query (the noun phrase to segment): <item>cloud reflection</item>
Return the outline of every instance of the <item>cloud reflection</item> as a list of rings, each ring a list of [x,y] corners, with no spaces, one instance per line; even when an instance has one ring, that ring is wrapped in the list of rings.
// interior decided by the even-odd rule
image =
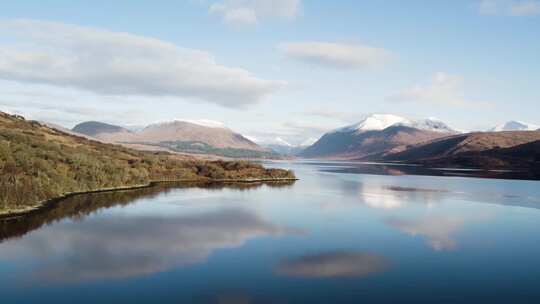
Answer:
[[[308,255],[284,261],[279,264],[276,270],[278,274],[291,277],[314,278],[347,278],[364,277],[374,273],[383,272],[387,267],[388,263],[383,257],[369,253],[361,252],[336,251],[334,252],[328,252],[312,255]]]
[[[454,236],[461,230],[462,230],[467,222],[488,219],[492,215],[486,214],[481,214],[479,215],[433,215],[412,219],[405,219],[393,217],[386,220],[388,224],[396,228],[409,235],[414,236],[420,235],[426,237],[428,246],[437,251],[450,250],[457,248],[457,243]]]
[[[348,196],[354,196],[358,198],[358,201],[371,208],[388,210],[401,208],[411,203],[420,204],[430,206],[441,201],[449,192],[445,190],[411,187],[404,187],[391,185],[387,185],[375,183],[367,183],[347,181],[342,181],[341,186],[342,191]]]
[[[0,254],[0,260],[26,259],[42,261],[32,270],[32,275],[39,280],[68,282],[77,281],[124,278],[165,271],[175,267],[203,262],[214,251],[220,249],[238,247],[250,239],[267,235],[276,236],[291,233],[298,233],[299,231],[274,225],[264,220],[254,213],[241,209],[224,209],[205,213],[166,218],[160,217],[119,217],[95,218],[74,224],[70,222],[48,227],[19,240],[8,241],[3,244]]]
[[[435,250],[439,251],[442,250],[450,250],[456,248],[456,242],[453,238],[453,236],[457,231],[461,229],[465,222],[463,218],[447,216],[439,216],[435,217],[428,217],[411,220],[406,219],[392,218],[388,219],[387,223],[396,228],[410,235],[414,236],[419,235],[427,237],[429,246]]]

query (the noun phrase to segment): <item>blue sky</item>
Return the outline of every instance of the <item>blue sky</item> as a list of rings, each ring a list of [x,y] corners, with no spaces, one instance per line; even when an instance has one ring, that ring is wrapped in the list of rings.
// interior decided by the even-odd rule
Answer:
[[[373,1],[261,0],[123,1],[27,1],[3,2],[0,9],[0,109],[69,126],[84,120],[98,120],[125,125],[139,125],[175,119],[203,119],[220,121],[235,130],[260,140],[267,140],[278,136],[296,144],[320,136],[324,131],[355,122],[370,113],[392,113],[413,118],[436,117],[459,129],[484,129],[508,120],[520,120],[540,125],[540,0]]]

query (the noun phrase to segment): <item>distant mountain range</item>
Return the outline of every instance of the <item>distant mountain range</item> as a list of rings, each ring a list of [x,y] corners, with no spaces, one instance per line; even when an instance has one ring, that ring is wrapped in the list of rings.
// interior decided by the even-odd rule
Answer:
[[[260,146],[241,135],[221,125],[206,125],[185,121],[174,121],[149,125],[137,131],[133,131],[123,127],[95,121],[79,123],[71,131],[109,143],[117,143],[134,148],[145,150],[165,150],[177,152],[200,154],[209,154],[228,157],[275,157],[278,155],[269,149]]]
[[[494,132],[507,131],[531,131],[540,130],[540,126],[523,122],[517,121],[510,121],[492,128],[488,131]]]
[[[260,145],[284,156],[296,156],[300,154],[308,145],[294,145],[279,137],[273,138],[275,139],[265,141],[260,143]]]
[[[353,160],[395,162],[422,164],[432,166],[465,167],[474,168],[540,168],[540,132],[535,125],[512,121],[491,129],[487,132],[463,133],[453,129],[440,120],[432,119],[413,120],[390,114],[375,114],[367,117],[355,124],[326,133],[316,142],[300,153],[300,157],[313,158],[346,159]]]
[[[142,150],[160,150],[184,153],[246,158],[277,158],[281,156],[309,158],[316,158],[415,163],[437,166],[506,168],[510,166],[525,167],[537,164],[537,151],[540,139],[539,126],[517,121],[511,121],[492,128],[485,132],[466,133],[458,131],[442,121],[434,118],[418,119],[411,119],[391,114],[374,114],[366,117],[357,123],[328,132],[310,146],[294,145],[279,137],[257,143],[216,122],[174,121],[154,124],[134,129],[95,121],[84,122],[69,130],[56,126],[51,127],[107,143],[115,143]]]
[[[403,149],[407,146],[424,142],[458,133],[440,120],[432,119],[412,120],[402,117],[389,114],[375,114],[367,117],[358,123],[335,130],[325,134],[316,142],[307,148],[299,155],[303,157],[315,158],[319,157],[328,158],[365,159],[379,157],[383,154],[392,151],[399,151]]]

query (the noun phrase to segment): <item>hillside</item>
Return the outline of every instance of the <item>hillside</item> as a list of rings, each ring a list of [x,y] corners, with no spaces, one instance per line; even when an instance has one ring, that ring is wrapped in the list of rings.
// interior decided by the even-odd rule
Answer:
[[[447,136],[450,134],[425,130],[421,130],[405,126],[391,126],[381,130],[373,130],[361,132],[336,132],[326,134],[314,144],[303,151],[300,156],[310,158],[319,157],[338,158],[355,159],[370,159],[386,152],[406,146],[428,141],[438,138]]]
[[[116,145],[107,144],[72,135],[46,126],[38,122],[28,121],[21,117],[0,112],[0,214],[25,211],[40,206],[41,202],[70,193],[146,185],[152,181],[173,180],[237,180],[294,178],[294,174],[290,171],[275,169],[266,169],[259,165],[241,161],[232,162],[216,161],[211,162],[162,153],[141,152]]]
[[[508,131],[506,132],[494,132],[462,134],[445,138],[414,146],[409,148],[404,151],[387,155],[383,159],[387,161],[399,161],[413,163],[420,163],[431,165],[457,167],[467,167],[488,168],[492,169],[517,167],[530,169],[539,166],[540,142],[540,131]]]
[[[316,142],[300,153],[300,157],[313,158],[326,158],[367,160],[378,157],[396,149],[400,149],[408,145],[412,145],[451,135],[457,133],[441,121],[434,119],[428,119],[412,120],[400,116],[389,114],[373,114],[366,117],[358,123],[351,125],[326,133]]]
[[[84,134],[105,142],[112,143],[118,143],[132,148],[146,150],[160,150],[199,154],[210,154],[228,157],[274,157],[278,156],[271,151],[260,146],[241,135],[227,128],[220,126],[207,126],[185,121],[172,121],[172,122],[153,124],[146,127],[139,131],[135,132],[130,131],[122,127],[96,122],[84,122],[74,127],[73,131]]]

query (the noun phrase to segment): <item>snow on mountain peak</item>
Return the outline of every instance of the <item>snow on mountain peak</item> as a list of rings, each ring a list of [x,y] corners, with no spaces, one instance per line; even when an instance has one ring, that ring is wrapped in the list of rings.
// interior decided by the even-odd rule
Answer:
[[[457,132],[457,131],[451,128],[441,120],[434,118],[429,118],[425,119],[421,119],[410,121],[407,123],[402,125],[418,129],[430,131],[446,133],[453,133]]]
[[[399,116],[391,114],[374,114],[367,117],[358,123],[339,129],[333,132],[360,132],[378,130],[383,130],[392,126],[404,126],[424,130],[438,132],[444,132],[453,133],[457,132],[443,122],[435,118],[431,118],[412,120]]]
[[[388,114],[373,114],[363,119],[363,120],[358,123],[336,130],[339,132],[356,132],[376,130],[382,130],[387,128],[398,123],[404,123],[409,121],[407,119],[396,115]]]
[[[300,144],[299,146],[304,147],[310,146],[314,144],[318,139],[318,138],[317,138],[312,137],[308,138],[301,143]]]
[[[203,119],[200,119],[196,120],[183,120],[183,121],[194,124],[206,127],[215,128],[226,128],[225,124],[222,123],[222,122],[211,120]]]
[[[283,139],[279,137],[276,137],[274,141],[276,142],[274,143],[284,146],[292,147],[293,145]]]
[[[490,131],[494,132],[507,131],[528,131],[539,130],[540,126],[527,123],[519,121],[509,121],[505,123],[497,126],[489,130]]]

